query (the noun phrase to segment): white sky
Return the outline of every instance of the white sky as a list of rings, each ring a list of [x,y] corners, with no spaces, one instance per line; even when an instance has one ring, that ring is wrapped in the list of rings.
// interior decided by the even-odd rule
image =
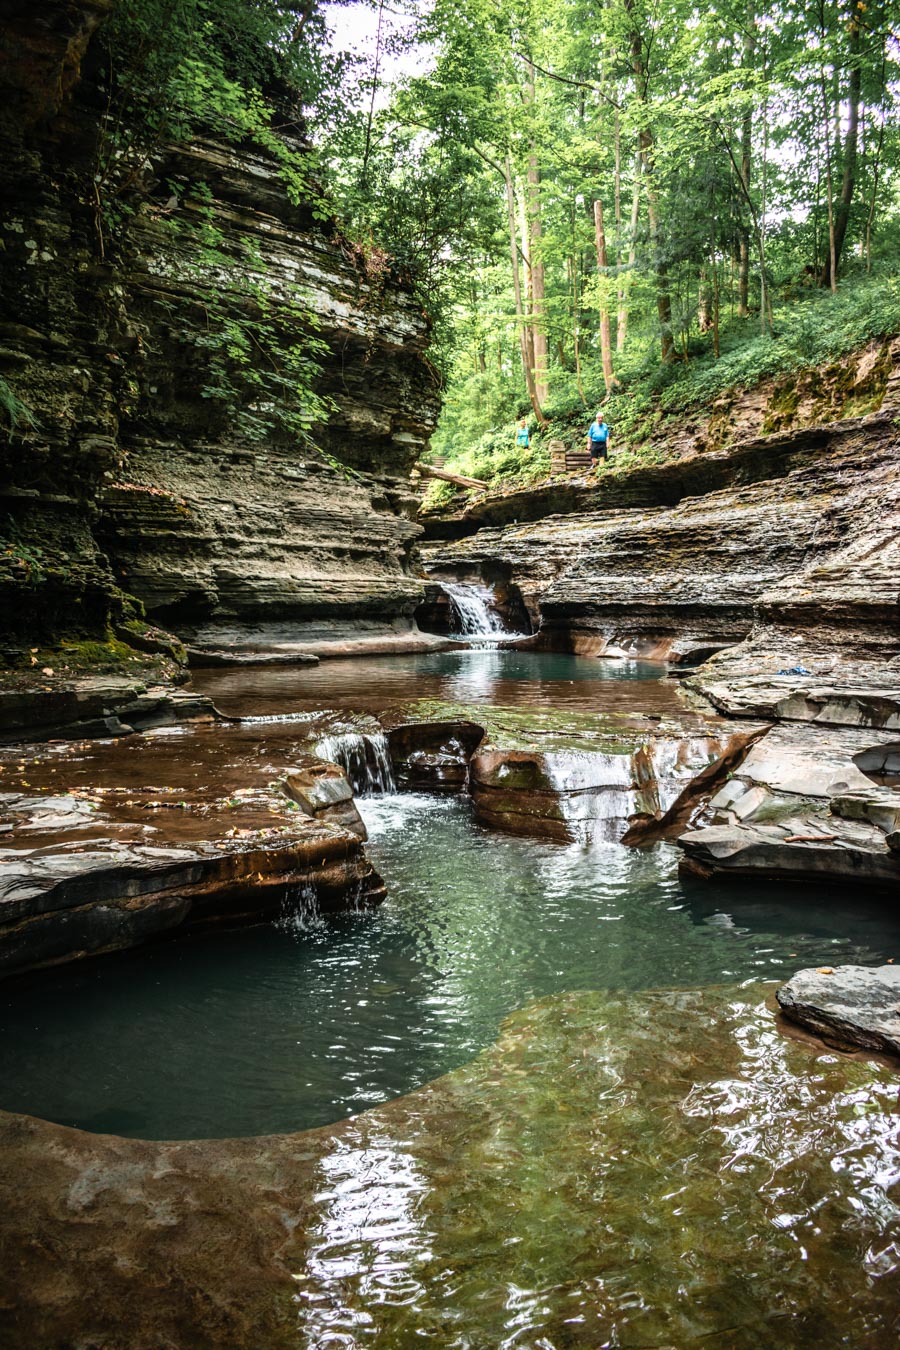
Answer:
[[[379,13],[377,1],[354,0],[349,4],[326,4],[325,14],[331,34],[331,46],[338,51],[348,51],[365,60],[365,69],[359,73],[362,81],[371,81],[374,66]],[[384,4],[382,8],[381,29],[381,49],[378,74],[379,90],[376,105],[383,106],[387,102],[390,84],[405,76],[425,73],[431,60],[428,49],[423,47],[398,55],[390,51],[391,39],[410,30],[413,20],[397,6]],[[421,10],[422,3],[411,3],[407,0],[407,8]],[[360,90],[360,96],[369,96],[368,91]]]

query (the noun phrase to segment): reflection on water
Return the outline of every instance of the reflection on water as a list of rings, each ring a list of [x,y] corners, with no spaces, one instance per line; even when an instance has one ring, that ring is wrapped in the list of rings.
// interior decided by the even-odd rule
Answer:
[[[325,707],[375,712],[424,698],[584,710],[683,713],[674,684],[661,678],[665,669],[655,664],[634,660],[609,660],[560,654],[478,648],[416,655],[327,661],[316,667],[274,667],[197,670],[192,677],[195,690],[211,697],[222,711],[231,715],[269,715],[300,712]]]
[[[894,1075],[888,1069],[826,1053],[815,1054],[780,1035],[758,989],[720,988],[694,992],[560,995],[510,1017],[499,1043],[470,1065],[412,1099],[379,1110],[339,1133],[320,1161],[311,1224],[296,1259],[297,1305],[305,1345],[411,1347],[426,1341],[443,1346],[597,1350],[597,1346],[787,1348],[895,1346],[900,1295],[900,1159]]]
[[[568,847],[484,831],[472,825],[464,802],[405,793],[361,800],[374,861],[388,884],[389,899],[379,912],[292,923],[223,934],[65,968],[3,990],[0,1059],[4,1106],[74,1124],[148,1137],[200,1137],[288,1130],[332,1121],[396,1097],[466,1062],[494,1040],[503,1017],[537,998],[567,990],[690,987],[781,977],[804,965],[878,961],[900,954],[900,920],[839,891],[827,898],[832,920],[823,929],[819,909],[808,912],[794,887],[747,883],[747,889],[708,885],[703,909],[681,887],[674,848]],[[766,905],[757,923],[746,900],[754,895]]]

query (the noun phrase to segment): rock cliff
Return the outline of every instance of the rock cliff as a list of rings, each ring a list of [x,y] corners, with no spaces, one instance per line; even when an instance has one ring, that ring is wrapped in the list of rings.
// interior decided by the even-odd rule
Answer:
[[[428,324],[420,306],[379,254],[371,258],[347,245],[332,222],[317,223],[308,205],[291,205],[273,159],[257,148],[202,139],[157,149],[138,200],[111,242],[90,195],[104,113],[92,36],[108,5],[53,0],[40,14],[14,4],[0,74],[6,97],[0,164],[2,267],[0,271],[0,386],[6,426],[0,458],[0,605],[4,644],[102,632],[128,612],[126,593],[142,603],[149,619],[216,643],[274,623],[295,635],[300,625],[326,623],[331,636],[362,627],[405,627],[422,590],[407,568],[408,547],[418,534],[407,471],[432,430],[439,402],[427,358]],[[305,435],[268,422],[270,391],[254,386],[254,354],[236,391],[218,388],[228,322],[252,308],[254,290],[262,297],[255,315],[313,376],[314,393],[329,409]]]
[[[876,686],[897,683],[900,492],[896,483],[900,451],[896,426],[900,397],[900,343],[894,343],[893,372],[881,409],[865,417],[747,440],[729,449],[589,481],[574,480],[483,502],[472,510],[477,532],[464,538],[428,544],[428,566],[432,579],[484,579],[521,594],[543,645],[592,653],[614,646],[691,664],[729,647],[704,668],[703,685],[726,673],[777,675],[780,669],[802,664],[821,680],[857,681],[863,676]],[[540,519],[537,498],[554,493],[563,511]],[[726,706],[721,697],[712,699],[722,711],[766,715],[770,708]]]

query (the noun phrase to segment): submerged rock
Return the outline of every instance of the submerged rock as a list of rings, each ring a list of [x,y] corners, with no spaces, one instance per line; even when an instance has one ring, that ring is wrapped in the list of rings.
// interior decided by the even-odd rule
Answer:
[[[786,1017],[812,1031],[830,1043],[884,1052],[900,1056],[900,966],[883,965],[879,967],[846,966],[801,970],[776,992],[777,1001]]]
[[[620,1346],[837,1347],[893,1345],[900,1287],[895,1074],[874,1062],[817,1053],[776,1031],[763,988],[565,994],[536,1003],[506,1019],[497,1043],[472,1062],[414,1093],[343,1122],[307,1132],[258,1138],[168,1143],[106,1137],[0,1112],[3,1262],[0,1266],[0,1337],[11,1350],[83,1342],[145,1350],[161,1344],[295,1347],[336,1341],[394,1350],[420,1344]]]

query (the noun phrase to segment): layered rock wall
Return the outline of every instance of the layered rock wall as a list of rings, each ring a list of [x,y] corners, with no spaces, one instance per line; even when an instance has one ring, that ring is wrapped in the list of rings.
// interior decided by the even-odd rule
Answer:
[[[19,12],[0,73],[9,94],[0,161],[2,243],[0,373],[6,405],[5,447],[0,452],[0,609],[5,642],[102,631],[123,612],[122,590],[142,601],[149,617],[185,631],[225,626],[232,637],[250,623],[407,624],[422,588],[408,573],[408,549],[418,533],[407,474],[437,418],[437,391],[425,354],[429,329],[422,309],[380,256],[367,258],[303,205],[291,205],[274,160],[257,149],[200,139],[156,152],[132,214],[112,241],[91,197],[103,113],[89,41],[106,7],[55,0],[41,16]],[[227,316],[248,312],[248,288],[259,287],[279,338],[320,368],[313,387],[329,408],[327,419],[302,434],[275,425],[264,436],[270,393],[241,390],[237,409],[216,395],[213,364]],[[15,55],[39,46],[41,55],[23,70]],[[258,357],[262,367],[278,365],[271,351]]]
[[[500,572],[522,592],[544,645],[598,653],[613,645],[656,656],[699,657],[726,645],[735,648],[718,662],[738,659],[770,672],[805,661],[823,675],[844,672],[849,663],[883,667],[900,652],[898,597],[900,510],[897,377],[881,410],[867,417],[796,433],[781,433],[711,456],[663,469],[611,475],[596,489],[572,484],[571,512],[538,521],[482,528],[473,537],[428,546],[429,570],[434,580],[489,577]],[[729,485],[668,503],[659,496],[681,481],[711,476]],[[633,495],[647,496],[649,504],[630,508],[621,504]],[[523,492],[523,515],[531,513],[533,501]],[[505,514],[517,509],[511,496],[502,504]],[[753,632],[754,648],[736,647]]]

